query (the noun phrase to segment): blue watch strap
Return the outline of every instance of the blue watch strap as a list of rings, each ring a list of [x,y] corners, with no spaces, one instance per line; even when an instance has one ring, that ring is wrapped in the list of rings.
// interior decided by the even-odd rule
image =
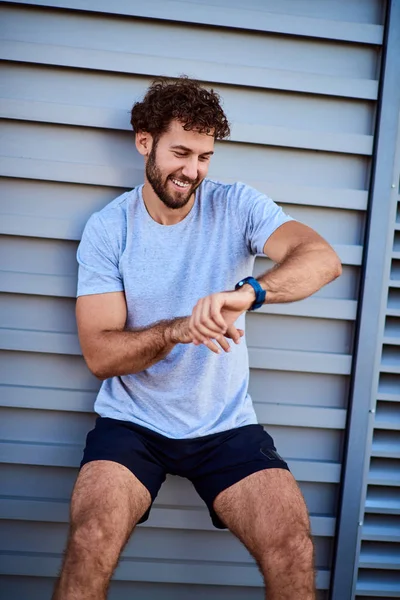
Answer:
[[[235,286],[235,290],[240,289],[243,285],[248,284],[252,286],[256,294],[256,298],[249,310],[254,310],[260,308],[264,304],[266,295],[266,291],[262,288],[260,284],[255,278],[251,277],[246,277],[238,282]]]

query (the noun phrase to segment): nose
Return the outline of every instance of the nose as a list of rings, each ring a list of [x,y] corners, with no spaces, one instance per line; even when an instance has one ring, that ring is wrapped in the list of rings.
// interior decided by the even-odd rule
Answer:
[[[191,157],[186,160],[182,170],[182,175],[187,178],[193,181],[197,180],[198,174],[198,161],[197,157],[193,156],[194,157]]]

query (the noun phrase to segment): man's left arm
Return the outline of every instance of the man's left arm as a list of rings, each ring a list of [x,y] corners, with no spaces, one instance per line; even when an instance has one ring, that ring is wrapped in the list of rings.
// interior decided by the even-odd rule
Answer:
[[[297,301],[310,296],[321,288],[341,275],[342,270],[340,259],[330,245],[317,233],[307,226],[296,221],[289,221],[277,229],[270,237],[264,245],[264,253],[273,260],[277,265],[257,279],[266,292],[266,303],[280,303]]]
[[[322,287],[340,276],[342,270],[340,260],[334,250],[322,237],[309,227],[296,221],[290,221],[283,224],[269,237],[264,246],[264,253],[276,263],[274,267],[256,279],[266,292],[265,303],[281,303],[297,301],[312,295]],[[221,292],[201,299],[194,307],[190,322],[191,332],[198,343],[205,343],[212,337],[211,326],[219,325],[222,334],[244,311],[250,309],[255,299],[255,293],[251,285],[245,285],[237,291]]]

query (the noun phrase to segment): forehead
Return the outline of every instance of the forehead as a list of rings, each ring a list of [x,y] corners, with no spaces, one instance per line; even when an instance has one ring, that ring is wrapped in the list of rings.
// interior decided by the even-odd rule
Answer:
[[[170,123],[168,130],[164,133],[160,139],[162,143],[169,147],[178,145],[187,147],[189,149],[193,152],[199,154],[213,151],[214,147],[214,136],[206,133],[199,133],[199,131],[195,129],[188,131],[184,129],[183,125],[180,121],[174,120]]]

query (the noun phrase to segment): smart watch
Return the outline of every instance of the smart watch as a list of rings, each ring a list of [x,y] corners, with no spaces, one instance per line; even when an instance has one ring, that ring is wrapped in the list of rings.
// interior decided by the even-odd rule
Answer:
[[[255,292],[256,296],[255,300],[249,310],[255,310],[259,308],[264,304],[266,296],[266,290],[263,289],[260,284],[255,278],[251,277],[246,277],[238,282],[235,286],[235,291],[243,287],[243,285],[248,284],[252,286]]]

